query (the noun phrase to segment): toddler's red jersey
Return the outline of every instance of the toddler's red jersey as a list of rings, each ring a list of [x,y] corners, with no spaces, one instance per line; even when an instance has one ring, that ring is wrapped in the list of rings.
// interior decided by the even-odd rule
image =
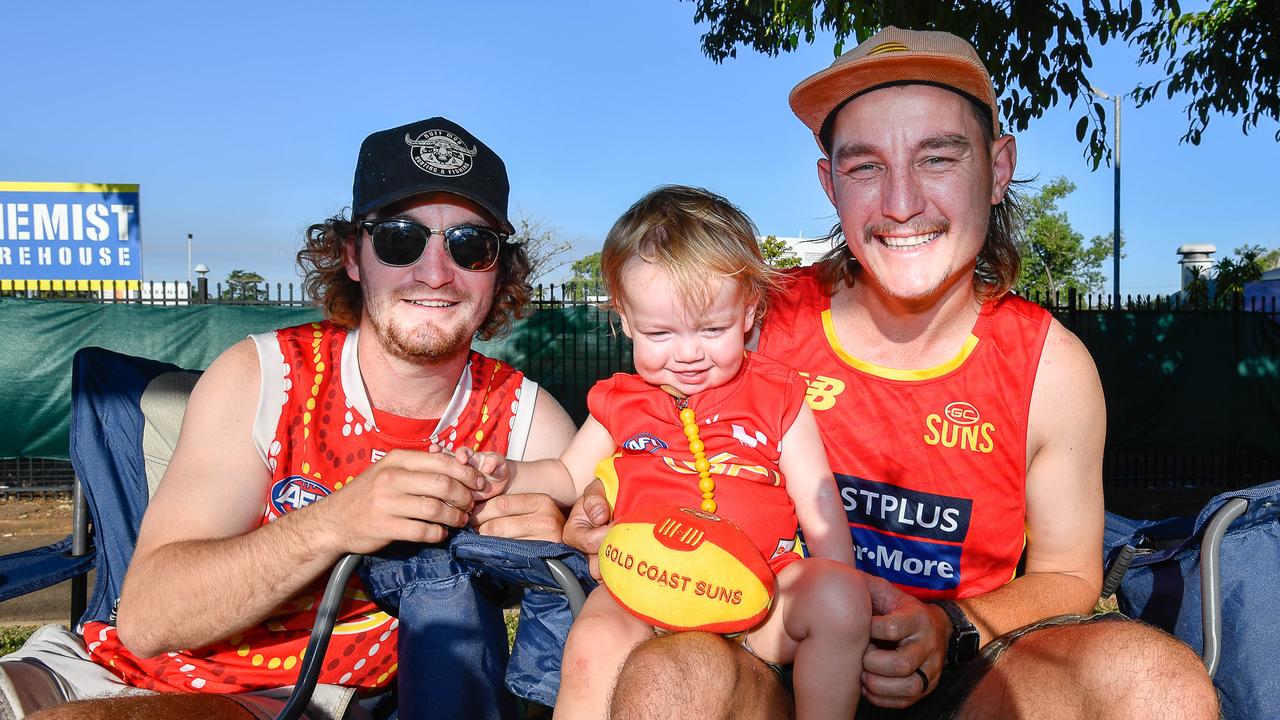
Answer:
[[[718,514],[733,521],[751,537],[775,572],[798,557],[796,546],[797,517],[778,466],[782,440],[802,407],[805,384],[793,369],[749,352],[739,372],[726,384],[689,396],[689,407],[693,407],[714,483]],[[596,384],[587,396],[590,414],[607,429],[618,447],[618,454],[596,467],[616,515],[623,515],[630,509],[659,503],[697,508],[702,500],[692,454],[672,396],[635,375],[617,374]]]

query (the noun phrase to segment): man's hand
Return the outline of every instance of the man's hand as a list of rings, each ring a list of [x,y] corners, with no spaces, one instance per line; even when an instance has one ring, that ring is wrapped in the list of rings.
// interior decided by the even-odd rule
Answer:
[[[503,494],[481,502],[477,502],[473,509],[471,522],[480,534],[516,539],[539,540],[560,542],[564,517],[552,497],[544,494]]]
[[[602,483],[597,479],[587,486],[572,508],[563,530],[563,542],[585,553],[588,557],[591,575],[598,580],[601,579],[598,560],[598,552],[603,539],[609,528],[611,520],[611,514]]]
[[[460,527],[466,524],[473,505],[472,492],[484,490],[485,480],[475,469],[463,464],[447,453],[398,450],[390,452],[336,492],[315,504],[310,516],[320,524],[321,532],[332,539],[337,553],[373,553],[395,540],[430,543],[444,540],[450,527]]]
[[[873,576],[866,576],[871,596],[873,613],[870,630],[871,642],[864,655],[863,694],[874,705],[890,708],[903,708],[912,705],[927,693],[916,669],[921,669],[928,678],[928,691],[932,691],[940,678],[945,660],[945,652],[951,628],[944,611],[934,606],[923,603],[883,579]]]

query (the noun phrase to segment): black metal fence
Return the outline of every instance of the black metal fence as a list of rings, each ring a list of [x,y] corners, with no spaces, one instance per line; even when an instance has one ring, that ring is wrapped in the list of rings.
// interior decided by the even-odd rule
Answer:
[[[1103,480],[1107,509],[1134,517],[1155,518],[1196,513],[1211,497],[1228,490],[1238,489],[1280,479],[1280,454],[1270,454],[1249,450],[1234,452],[1204,452],[1184,450],[1129,450],[1108,448],[1104,453]]]
[[[70,462],[41,458],[11,458],[0,460],[0,500],[58,497],[70,498],[75,477]]]
[[[1192,313],[1255,312],[1280,317],[1280,304],[1277,297],[1246,296],[1241,293],[1229,293],[1211,297],[1201,297],[1179,293],[1168,295],[1125,295],[1117,306],[1114,295],[1081,293],[1072,289],[1050,295],[1036,291],[1020,291],[1022,296],[1056,313],[1065,312],[1091,312],[1117,310],[1124,312]]]
[[[189,286],[184,281],[160,281],[135,283],[127,289],[123,283],[101,283],[101,290],[77,289],[75,283],[27,282],[21,290],[14,287],[0,287],[0,298],[44,299],[81,302],[162,305],[219,304],[287,306],[291,308],[311,304],[302,286],[293,283],[215,284],[211,287],[204,278]],[[1051,294],[1023,289],[1019,294],[1054,312],[1105,311],[1181,313],[1228,312],[1255,312],[1280,316],[1280,297],[1247,297],[1239,292],[1208,297],[1178,293],[1167,295],[1124,295],[1118,305],[1113,295],[1078,292],[1071,289]],[[532,306],[535,310],[601,303],[608,298],[603,286],[574,282],[559,284],[539,284],[533,288]]]

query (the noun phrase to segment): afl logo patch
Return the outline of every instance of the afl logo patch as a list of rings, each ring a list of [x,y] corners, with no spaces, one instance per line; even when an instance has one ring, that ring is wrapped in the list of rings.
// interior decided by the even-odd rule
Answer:
[[[456,177],[464,175],[470,171],[473,165],[473,158],[477,153],[477,147],[468,148],[459,137],[445,130],[433,129],[420,134],[416,139],[406,134],[405,141],[411,148],[411,158],[419,168],[431,174],[443,177]]]
[[[653,453],[660,449],[665,449],[669,446],[658,438],[646,432],[642,432],[635,435],[630,438],[623,443],[623,447],[628,450],[639,452],[646,451]]]
[[[304,507],[317,500],[330,494],[329,489],[311,479],[298,475],[294,475],[283,479],[273,484],[271,492],[271,502],[276,513],[282,515],[288,512]]]
[[[944,408],[943,417],[958,425],[967,426],[975,424],[979,421],[980,417],[978,411],[975,406],[967,402],[961,401],[957,401],[949,404]]]

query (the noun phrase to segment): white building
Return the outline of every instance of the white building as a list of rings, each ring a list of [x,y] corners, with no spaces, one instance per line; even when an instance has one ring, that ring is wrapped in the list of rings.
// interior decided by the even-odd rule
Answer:
[[[789,250],[801,259],[800,266],[806,266],[813,265],[835,246],[833,241],[821,238],[786,237],[774,235],[776,239],[785,243]],[[760,236],[757,241],[762,244],[765,238]]]
[[[1212,244],[1183,244],[1175,251],[1180,257],[1178,263],[1181,269],[1180,276],[1180,288],[1185,291],[1190,284],[1210,270],[1214,264],[1213,256],[1216,251],[1216,246]]]

